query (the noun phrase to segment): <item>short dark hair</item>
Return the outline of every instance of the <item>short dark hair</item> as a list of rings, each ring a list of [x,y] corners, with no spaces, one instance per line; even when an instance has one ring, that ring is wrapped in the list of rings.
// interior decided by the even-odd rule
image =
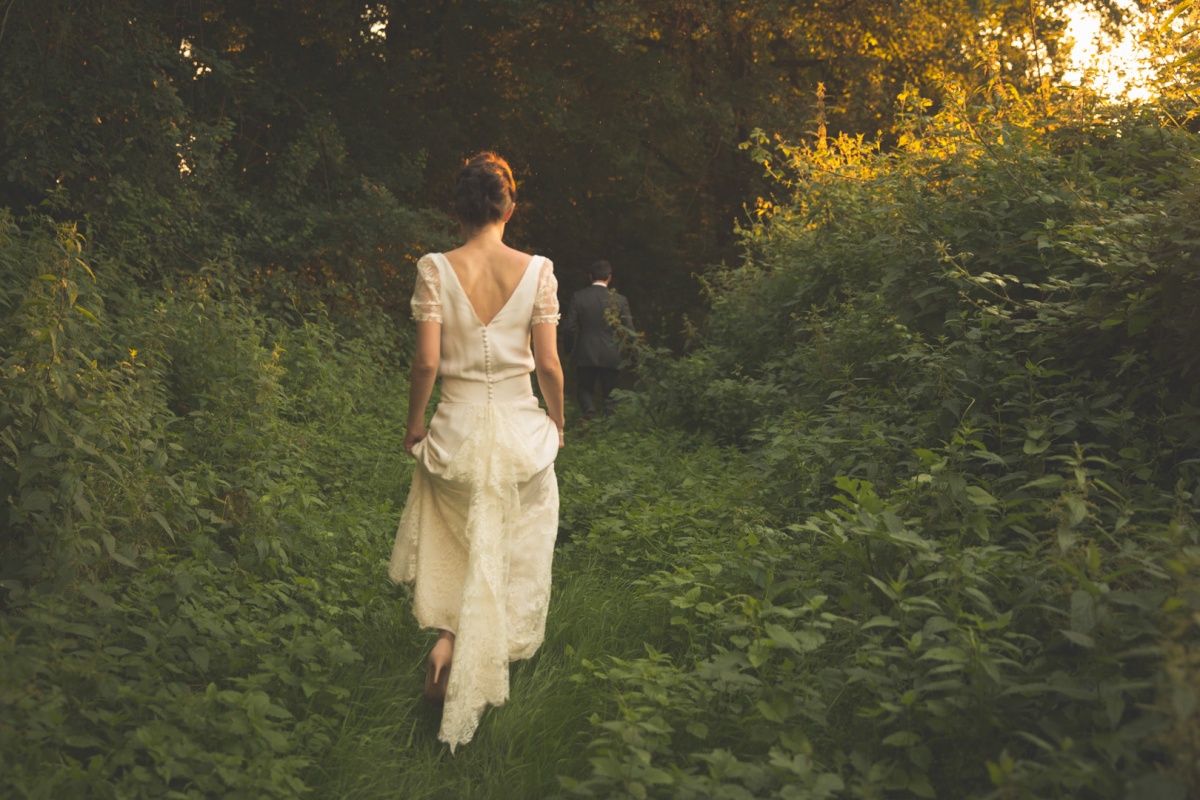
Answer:
[[[481,227],[502,219],[515,202],[517,193],[512,171],[505,159],[491,151],[484,151],[469,159],[456,175],[452,201],[454,213],[461,222],[472,227]]]
[[[586,271],[589,279],[593,281],[610,279],[612,273],[612,268],[610,264],[607,260],[598,260],[589,266]]]

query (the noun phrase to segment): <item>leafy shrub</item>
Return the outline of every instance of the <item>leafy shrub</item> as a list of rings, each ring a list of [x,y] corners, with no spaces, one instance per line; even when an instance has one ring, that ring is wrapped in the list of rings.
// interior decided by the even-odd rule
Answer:
[[[1192,329],[1199,285],[1181,246],[1193,229],[1196,138],[1148,108],[1107,111],[1104,125],[1068,104],[1046,105],[992,86],[973,106],[961,98],[931,117],[919,97],[902,97],[900,147],[887,154],[850,139],[794,145],[758,136],[747,146],[784,195],[762,202],[759,221],[745,230],[746,264],[709,276],[712,313],[687,356],[675,362],[651,355],[637,402],[658,424],[705,432],[737,445],[755,477],[751,512],[688,541],[664,564],[650,547],[623,556],[647,572],[638,600],[671,616],[645,658],[589,664],[588,679],[613,686],[616,709],[597,719],[590,778],[562,778],[568,795],[602,797],[1180,797],[1195,789],[1195,704],[1180,682],[1194,675],[1195,646],[1184,640],[1200,608],[1187,572],[1200,551],[1200,441],[1191,350],[1177,337]],[[596,549],[640,540],[635,514],[594,523]],[[718,510],[729,484],[710,488],[706,505]]]
[[[132,284],[93,258],[75,228],[32,219],[23,228],[8,216],[0,217],[0,251],[4,386],[0,405],[4,538],[0,545],[3,614],[0,618],[0,784],[5,794],[34,797],[78,796],[293,797],[306,791],[306,771],[327,748],[349,691],[333,678],[339,668],[358,659],[352,631],[369,611],[404,602],[385,585],[378,565],[382,544],[395,521],[394,494],[408,473],[402,450],[404,378],[389,358],[401,341],[388,317],[363,308],[348,340],[319,309],[294,327],[266,315],[242,295],[238,273],[213,267],[159,288]]]

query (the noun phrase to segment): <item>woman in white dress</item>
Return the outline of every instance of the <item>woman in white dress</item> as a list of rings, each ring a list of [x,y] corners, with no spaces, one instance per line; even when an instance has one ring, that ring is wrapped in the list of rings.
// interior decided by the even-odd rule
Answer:
[[[412,302],[418,340],[412,370],[405,448],[417,462],[389,566],[392,581],[413,583],[414,613],[420,625],[441,631],[429,657],[425,698],[445,703],[438,737],[453,749],[470,740],[487,705],[501,705],[508,697],[508,662],[532,656],[542,641],[549,598],[552,556],[558,521],[558,490],[552,462],[563,444],[563,377],[555,340],[560,309],[551,261],[509,248],[501,239],[515,207],[516,186],[506,161],[492,153],[480,153],[459,170],[454,191],[454,210],[462,225],[466,244],[447,253],[421,257]],[[441,400],[427,428],[424,416],[436,378],[441,378]],[[535,370],[547,410],[542,409],[533,393],[529,374]]]

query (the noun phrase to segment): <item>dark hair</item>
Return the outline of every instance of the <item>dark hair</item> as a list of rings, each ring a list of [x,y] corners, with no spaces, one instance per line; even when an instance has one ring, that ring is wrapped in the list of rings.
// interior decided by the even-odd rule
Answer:
[[[456,176],[452,201],[454,213],[462,223],[472,227],[481,227],[500,220],[515,202],[517,192],[512,172],[507,162],[494,152],[486,151],[478,154],[466,162]]]
[[[612,268],[610,264],[607,260],[598,260],[589,266],[586,271],[589,279],[593,281],[610,279],[612,273]]]

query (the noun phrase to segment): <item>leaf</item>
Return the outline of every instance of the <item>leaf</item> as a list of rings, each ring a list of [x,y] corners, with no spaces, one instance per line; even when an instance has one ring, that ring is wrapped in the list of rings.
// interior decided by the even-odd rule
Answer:
[[[890,734],[882,740],[882,744],[889,746],[900,747],[907,747],[920,743],[921,739],[916,733],[905,731]]]
[[[755,705],[764,718],[772,722],[778,723],[782,723],[786,720],[789,704],[780,702],[778,698],[774,698],[770,701],[763,699],[758,700]]]
[[[964,490],[971,502],[978,506],[989,506],[996,505],[998,501],[994,496],[977,486],[969,486]]]
[[[1090,649],[1094,648],[1096,644],[1094,639],[1090,636],[1085,634],[1070,630],[1061,630],[1060,633],[1071,642],[1085,648]]]
[[[75,494],[73,500],[75,508],[79,513],[82,519],[90,521],[92,518],[92,506],[82,492]]]
[[[202,672],[208,671],[210,662],[210,653],[208,649],[204,647],[195,646],[188,649],[188,653],[196,667]]]
[[[1088,515],[1088,511],[1086,503],[1080,496],[1073,494],[1068,494],[1063,497],[1069,512],[1069,523],[1072,527],[1077,525],[1085,519]]]
[[[62,624],[61,629],[66,632],[90,639],[94,639],[98,637],[101,632],[99,628],[89,624],[71,622]]]
[[[1161,32],[1168,30],[1170,25],[1185,11],[1192,6],[1194,0],[1182,0],[1182,2],[1178,3],[1173,10],[1160,25],[1158,30]]]
[[[1037,488],[1056,488],[1062,485],[1065,479],[1060,475],[1048,475],[1022,485],[1020,489]]]
[[[843,779],[837,773],[823,773],[818,778],[814,785],[812,793],[814,797],[819,798],[831,797],[836,792],[844,791],[845,787]]]
[[[1196,50],[1188,54],[1177,59],[1169,64],[1173,68],[1177,68],[1193,62],[1200,58],[1200,50]]]
[[[288,751],[293,747],[287,736],[281,731],[269,729],[263,729],[259,733],[275,752],[283,753]]]
[[[151,511],[150,514],[153,519],[155,519],[167,534],[173,543],[175,539],[174,532],[166,519],[160,511]]]
[[[112,534],[104,533],[101,538],[106,552],[116,562],[136,569],[137,565],[131,560],[118,551],[117,543]]]
[[[252,690],[246,693],[244,701],[244,707],[248,715],[255,719],[260,719],[264,717],[270,705],[270,697],[264,692],[256,690]]]
[[[922,631],[924,635],[929,636],[938,634],[948,630],[954,629],[955,625],[950,620],[943,616],[937,615],[927,619],[923,626]]]
[[[22,511],[29,512],[45,511],[53,505],[54,499],[53,495],[49,492],[41,490],[36,490],[27,493],[21,499],[20,507]]]
[[[93,585],[85,584],[80,586],[80,593],[96,604],[99,609],[104,610],[110,610],[115,604],[114,598],[106,593],[102,592]]]
[[[1097,623],[1097,603],[1095,597],[1089,592],[1082,590],[1077,590],[1072,594],[1070,615],[1071,623],[1071,630],[1083,634],[1088,634],[1094,629]]]
[[[900,600],[897,594],[889,585],[872,575],[867,575],[868,580],[876,586],[885,596],[894,601]]]
[[[1036,455],[1045,452],[1050,446],[1050,442],[1045,440],[1039,441],[1031,439],[1026,439],[1023,448],[1023,452],[1027,455]]]
[[[931,660],[956,663],[964,663],[968,660],[965,652],[959,647],[951,646],[949,647],[935,647],[930,649],[921,655],[919,660]]]
[[[806,629],[794,633],[775,623],[767,623],[764,627],[765,632],[775,644],[780,645],[801,654],[810,652],[818,648],[826,638],[820,633]]]

